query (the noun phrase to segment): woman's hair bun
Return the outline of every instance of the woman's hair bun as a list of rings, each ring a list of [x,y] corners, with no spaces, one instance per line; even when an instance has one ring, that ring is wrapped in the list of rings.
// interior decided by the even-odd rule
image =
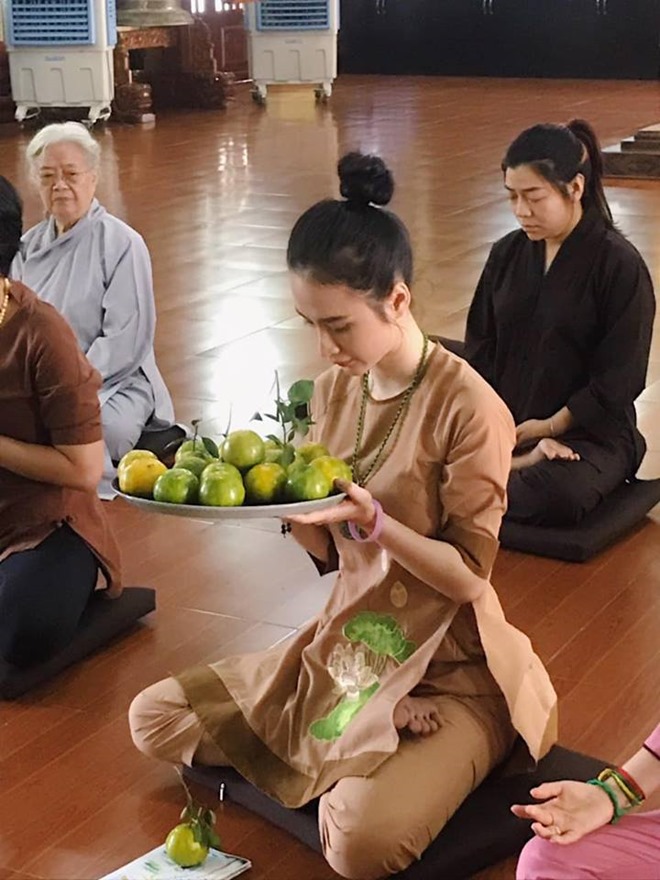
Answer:
[[[371,204],[382,206],[387,205],[391,200],[394,190],[394,181],[390,171],[380,157],[373,155],[367,155],[357,152],[351,152],[342,157],[338,164],[338,170],[340,181],[340,193],[349,202],[363,206]]]

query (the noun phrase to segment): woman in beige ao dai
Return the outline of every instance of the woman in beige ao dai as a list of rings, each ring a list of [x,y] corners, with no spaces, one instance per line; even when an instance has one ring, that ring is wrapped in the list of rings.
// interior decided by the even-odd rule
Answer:
[[[289,640],[265,652],[234,657],[191,670],[146,689],[131,705],[131,728],[136,745],[146,753],[173,762],[232,765],[265,792],[292,808],[320,796],[319,821],[324,854],[332,867],[343,877],[368,880],[400,871],[420,856],[465,798],[508,753],[518,732],[535,759],[545,753],[555,740],[555,693],[527,638],[507,623],[488,579],[494,558],[515,435],[512,419],[502,401],[467,364],[425,338],[410,313],[411,251],[406,229],[396,216],[373,205],[388,203],[394,189],[391,175],[379,159],[350,154],[339,163],[343,201],[326,200],[310,208],[295,225],[287,252],[297,311],[316,328],[322,354],[334,364],[318,381],[313,402],[314,437],[346,460],[354,458],[356,482],[342,486],[349,497],[337,507],[296,519],[292,533],[305,549],[329,569],[338,560],[339,573],[324,611]],[[351,521],[368,540],[359,542],[346,536],[345,521]]]

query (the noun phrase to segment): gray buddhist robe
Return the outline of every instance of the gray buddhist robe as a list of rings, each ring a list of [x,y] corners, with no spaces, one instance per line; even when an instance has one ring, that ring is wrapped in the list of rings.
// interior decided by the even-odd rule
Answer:
[[[153,346],[156,319],[150,256],[144,241],[136,231],[109,213],[94,199],[88,213],[69,230],[58,237],[53,218],[48,218],[29,230],[23,238],[23,246],[12,267],[12,277],[22,282],[55,307],[70,323],[87,358],[102,376],[103,384],[100,395],[106,452],[106,465],[100,493],[102,497],[111,497],[110,481],[114,475],[113,463],[134,445],[144,428],[165,427],[173,423],[174,415],[171,398],[156,365]]]

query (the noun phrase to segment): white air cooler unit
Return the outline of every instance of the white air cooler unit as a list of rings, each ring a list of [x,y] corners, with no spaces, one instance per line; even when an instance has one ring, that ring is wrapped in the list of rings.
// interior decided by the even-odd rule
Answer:
[[[13,99],[17,105],[16,116],[18,121],[37,114],[41,108],[89,107],[89,123],[109,117],[114,91],[113,62],[113,48],[116,42],[116,19],[115,0],[6,0],[5,29]]]
[[[254,83],[253,98],[263,104],[269,84],[302,83],[316,84],[316,97],[325,100],[331,95],[333,81],[337,74],[337,36],[339,28],[339,0],[262,0],[245,6],[248,35],[248,50],[250,74]]]

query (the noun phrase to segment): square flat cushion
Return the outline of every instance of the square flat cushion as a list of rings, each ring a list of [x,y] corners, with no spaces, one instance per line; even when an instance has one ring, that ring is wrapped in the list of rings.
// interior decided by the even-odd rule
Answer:
[[[127,587],[117,599],[109,600],[97,592],[91,599],[72,640],[66,647],[44,662],[19,670],[0,661],[0,698],[9,699],[19,696],[56,675],[70,665],[80,660],[108,642],[115,636],[132,625],[143,616],[155,609],[155,590],[144,587]]]
[[[402,880],[461,880],[518,852],[531,836],[529,824],[513,816],[509,810],[512,803],[530,803],[529,789],[542,782],[567,778],[585,781],[595,776],[605,766],[603,761],[555,746],[532,772],[504,776],[497,770],[472,793],[425,852],[423,858],[395,877]],[[188,777],[213,790],[218,797],[223,795],[286,831],[321,853],[316,800],[298,810],[286,809],[258,790],[231,768],[194,767],[185,769]],[[395,791],[391,793],[393,809],[397,809]]]
[[[632,528],[642,522],[647,513],[660,501],[660,479],[647,480],[634,480],[621,486],[611,494],[576,526],[559,528],[522,524],[509,521],[505,518],[502,524],[499,537],[501,545],[507,549],[574,562],[584,562],[613,543]]]

